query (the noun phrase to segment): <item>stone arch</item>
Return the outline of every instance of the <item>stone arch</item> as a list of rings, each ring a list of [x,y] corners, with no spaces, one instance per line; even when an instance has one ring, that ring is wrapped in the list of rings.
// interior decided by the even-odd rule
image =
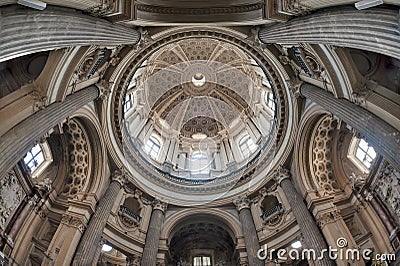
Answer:
[[[212,209],[204,209],[200,210],[194,209],[184,209],[186,210],[179,211],[167,218],[164,224],[163,228],[161,232],[161,239],[170,239],[172,237],[174,229],[183,221],[197,215],[208,215],[218,220],[227,226],[233,235],[236,239],[244,237],[243,236],[240,223],[237,217],[228,212],[222,210]]]
[[[301,193],[303,195],[310,191],[316,191],[320,186],[313,177],[312,171],[313,155],[312,153],[315,135],[318,134],[318,125],[324,117],[329,116],[323,109],[312,102],[305,111],[302,119],[299,124],[299,128],[297,135],[298,141],[294,149],[293,179],[300,189]],[[320,154],[325,155],[322,150]]]
[[[168,249],[171,258],[171,262],[179,262],[187,263],[193,260],[195,256],[209,256],[212,261],[213,265],[222,262],[230,264],[232,259],[239,257],[238,249],[243,241],[238,239],[240,232],[238,227],[239,225],[236,217],[226,211],[211,209],[205,209],[203,210],[186,210],[180,211],[168,218],[162,231],[161,239],[166,245],[163,249]]]
[[[104,188],[108,183],[109,169],[107,154],[106,148],[104,142],[104,137],[102,133],[101,126],[94,112],[90,106],[87,106],[77,111],[72,118],[77,120],[82,124],[82,129],[85,133],[87,137],[87,141],[89,144],[91,155],[90,153],[91,166],[90,171],[88,177],[88,181],[85,187],[85,193],[93,193],[99,196],[102,192]]]
[[[74,196],[79,193],[85,191],[86,185],[91,172],[91,164],[92,158],[91,145],[88,139],[88,136],[79,119],[71,118],[64,124],[63,128],[67,143],[66,147],[68,159],[67,158],[68,170],[64,185],[61,192],[62,195],[75,197]]]

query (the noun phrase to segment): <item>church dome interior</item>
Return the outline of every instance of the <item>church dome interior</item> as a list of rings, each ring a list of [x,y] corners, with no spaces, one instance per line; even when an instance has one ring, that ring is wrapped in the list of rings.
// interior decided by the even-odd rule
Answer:
[[[224,266],[329,265],[400,265],[400,33],[399,0],[264,0],[181,1],[173,0],[4,0],[0,5],[0,265]]]
[[[208,38],[189,38],[161,47],[142,62],[132,74],[125,92],[122,117],[122,145],[126,163],[130,162],[133,170],[135,163],[145,162],[157,174],[161,173],[168,181],[189,186],[215,186],[221,183],[243,177],[243,172],[250,172],[261,156],[266,161],[270,161],[274,155],[277,141],[277,124],[280,116],[279,103],[276,99],[273,85],[262,67],[251,57],[238,47],[228,43]]]

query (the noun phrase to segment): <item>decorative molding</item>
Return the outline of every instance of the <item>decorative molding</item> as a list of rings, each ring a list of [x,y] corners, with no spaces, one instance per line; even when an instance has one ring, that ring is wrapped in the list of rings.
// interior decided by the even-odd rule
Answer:
[[[40,110],[43,110],[46,106],[47,101],[48,99],[46,95],[42,95],[42,92],[34,86],[36,88],[31,91],[31,96],[32,94],[34,102],[33,106],[34,112],[36,112]]]
[[[254,3],[245,5],[235,6],[216,7],[200,8],[193,7],[189,8],[183,7],[165,7],[157,6],[142,4],[137,4],[135,5],[138,11],[149,13],[157,14],[170,15],[192,15],[196,16],[201,15],[211,15],[228,14],[245,13],[260,10],[264,7],[264,4],[260,2],[261,3]]]
[[[291,95],[295,98],[299,98],[301,95],[300,89],[302,85],[304,82],[298,78],[294,78],[290,80],[289,80],[288,84]]]

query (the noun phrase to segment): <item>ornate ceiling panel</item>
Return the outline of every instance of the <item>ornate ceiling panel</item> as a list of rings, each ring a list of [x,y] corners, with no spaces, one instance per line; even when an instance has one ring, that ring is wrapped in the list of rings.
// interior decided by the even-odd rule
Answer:
[[[250,57],[233,45],[209,38],[192,38],[183,40],[173,44],[165,46],[148,59],[145,68],[144,74],[138,77],[139,90],[145,90],[145,101],[149,111],[155,111],[175,129],[179,131],[185,123],[197,117],[209,117],[226,127],[245,110],[249,110],[253,106],[252,101],[254,91],[257,87],[254,81],[257,77],[257,72]],[[182,121],[175,121],[179,112],[186,112]],[[183,101],[191,101],[185,104],[178,104]],[[182,111],[181,108],[187,108]]]
[[[182,127],[181,131],[180,131],[183,136],[188,138],[192,138],[193,135],[198,134],[196,135],[202,134],[208,137],[212,137],[216,136],[221,129],[223,129],[222,125],[217,121],[213,118],[200,116],[201,117],[196,117],[186,122]]]

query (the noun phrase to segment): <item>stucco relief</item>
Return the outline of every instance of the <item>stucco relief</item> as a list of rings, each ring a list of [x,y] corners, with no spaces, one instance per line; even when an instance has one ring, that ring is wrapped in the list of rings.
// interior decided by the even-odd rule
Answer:
[[[310,9],[303,5],[302,5],[300,0],[281,0],[282,2],[282,10],[293,15],[299,14],[307,11],[308,10]]]
[[[14,170],[10,170],[0,181],[0,230],[4,231],[10,218],[21,203],[26,195],[23,188],[19,182]]]
[[[398,217],[400,217],[400,172],[387,162],[384,162],[382,167],[378,176],[378,180],[376,184],[374,189],[377,194],[391,210]]]

